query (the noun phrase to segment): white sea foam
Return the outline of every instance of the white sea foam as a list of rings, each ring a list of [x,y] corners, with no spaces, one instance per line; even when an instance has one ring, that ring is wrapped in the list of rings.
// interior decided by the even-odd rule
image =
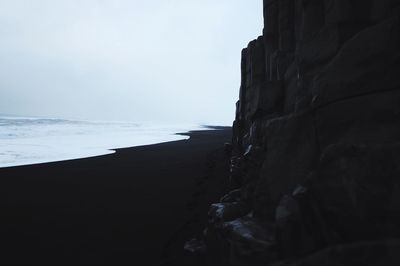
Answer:
[[[153,144],[178,140],[188,139],[188,136],[177,135],[174,133],[185,132],[191,130],[200,130],[204,128],[194,125],[165,125],[146,123],[112,122],[95,122],[23,117],[14,117],[0,116],[0,167],[16,166],[83,158],[114,153],[113,149]]]

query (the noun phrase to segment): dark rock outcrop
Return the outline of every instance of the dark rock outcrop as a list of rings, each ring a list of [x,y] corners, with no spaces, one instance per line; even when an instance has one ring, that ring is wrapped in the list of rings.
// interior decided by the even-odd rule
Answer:
[[[230,186],[233,191],[211,207],[209,223],[205,236],[208,251],[220,260],[207,260],[210,265],[399,265],[400,259],[400,0],[264,0],[264,34],[253,41],[242,52],[242,79],[233,130]]]

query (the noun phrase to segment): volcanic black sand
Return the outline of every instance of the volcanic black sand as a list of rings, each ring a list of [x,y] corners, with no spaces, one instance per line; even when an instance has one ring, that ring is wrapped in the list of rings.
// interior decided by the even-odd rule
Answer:
[[[139,266],[154,265],[191,265],[191,257],[182,251],[184,241],[199,234],[204,226],[209,203],[217,200],[224,188],[227,177],[227,156],[224,150],[224,142],[230,141],[230,127],[225,129],[190,132],[191,140],[186,140],[117,150],[115,154],[84,159],[61,162],[0,169],[0,265],[135,265]]]

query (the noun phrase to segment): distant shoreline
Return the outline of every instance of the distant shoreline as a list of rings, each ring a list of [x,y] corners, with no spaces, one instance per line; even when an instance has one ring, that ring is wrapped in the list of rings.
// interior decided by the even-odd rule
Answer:
[[[15,117],[14,118],[0,117],[0,124],[1,128],[0,137],[0,168],[4,168],[58,162],[107,155],[114,153],[115,149],[126,148],[163,143],[171,141],[183,140],[189,137],[184,134],[177,134],[177,132],[196,130],[219,129],[220,127],[205,126],[192,124],[160,124],[124,122],[106,122],[78,121],[58,119],[50,119]]]

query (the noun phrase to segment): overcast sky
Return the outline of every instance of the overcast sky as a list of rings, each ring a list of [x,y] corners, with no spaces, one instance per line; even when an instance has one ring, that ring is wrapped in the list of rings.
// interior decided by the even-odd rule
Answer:
[[[9,114],[80,119],[184,122],[207,123],[230,125],[234,117],[234,106],[238,96],[240,81],[240,56],[242,47],[262,33],[262,0],[66,0],[0,0],[0,114]]]

